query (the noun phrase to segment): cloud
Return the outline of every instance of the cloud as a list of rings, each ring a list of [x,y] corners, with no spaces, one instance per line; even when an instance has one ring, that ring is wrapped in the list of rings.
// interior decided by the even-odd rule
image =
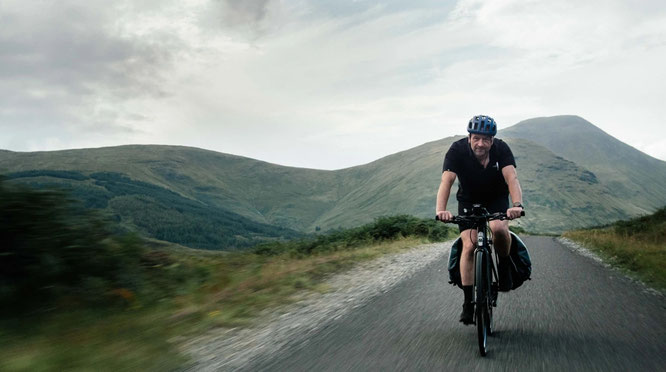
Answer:
[[[90,2],[67,1],[45,7],[39,3],[13,1],[0,5],[0,129],[13,132],[1,139],[0,147],[91,146],[136,142],[192,145],[289,164],[334,168],[366,161],[438,138],[462,133],[469,116],[480,113],[492,114],[503,127],[533,116],[579,114],[623,140],[636,139],[627,123],[636,120],[653,123],[666,114],[659,82],[664,80],[666,57],[666,17],[657,0],[630,4],[616,0],[584,2],[571,1],[463,0],[444,4],[440,1],[320,2],[305,0],[155,0],[107,2],[99,0]]]
[[[182,117],[220,134],[217,140],[190,138],[191,143],[257,157],[259,153],[244,145],[247,132],[262,133],[252,141],[262,143],[261,155],[271,153],[277,162],[302,165],[310,160],[287,154],[282,144],[293,138],[306,139],[319,148],[317,158],[335,158],[335,145],[368,157],[358,158],[364,161],[434,139],[464,132],[464,124],[471,115],[482,113],[493,114],[504,127],[533,116],[578,114],[590,119],[600,118],[594,123],[619,125],[618,115],[605,115],[611,96],[613,84],[624,85],[628,75],[608,63],[628,52],[627,47],[641,49],[643,43],[626,45],[628,37],[648,38],[658,49],[659,17],[633,10],[623,19],[624,4],[612,2],[607,9],[576,5],[573,1],[551,6],[547,2],[487,1],[463,2],[456,9],[398,8],[365,4],[354,11],[335,12],[329,8],[318,14],[315,6],[241,48],[214,47],[223,39],[211,39],[208,48],[220,63],[208,66],[195,78],[197,87],[189,85],[198,102]],[[652,26],[634,25],[637,16]],[[626,89],[622,96],[638,104]],[[182,129],[176,138],[187,136]],[[597,19],[591,29],[589,19]],[[655,73],[651,67],[644,74]],[[272,140],[260,141],[262,135]]]
[[[304,10],[303,4],[299,3],[271,0],[213,0],[202,6],[203,11],[198,13],[199,21],[198,26],[209,33],[222,33],[229,37],[247,42],[251,44],[268,35],[278,32],[284,23]]]
[[[160,69],[170,62],[171,52],[157,41],[126,38],[113,33],[110,27],[114,17],[113,9],[100,10],[107,3],[103,1],[98,4],[87,2],[83,5],[63,2],[44,10],[42,6],[20,5],[4,14],[6,32],[0,33],[0,47],[3,62],[0,75],[3,80],[18,79],[33,85],[54,85],[73,93],[83,95],[93,93],[98,86],[111,87],[108,93],[120,96],[148,94],[155,95],[164,94],[160,90],[158,82]]]
[[[666,115],[666,108],[657,102],[664,97],[659,86],[665,75],[659,65],[666,64],[666,11],[656,0],[633,4],[620,1],[558,2],[503,0],[492,1],[462,0],[450,16],[451,24],[465,31],[458,33],[467,45],[483,45],[487,58],[482,53],[473,61],[465,61],[446,68],[441,74],[450,81],[468,84],[467,93],[473,92],[481,103],[510,124],[527,117],[563,114],[578,114],[603,127],[609,133],[635,146],[640,146],[641,132],[636,131],[633,122],[657,123],[659,116]],[[650,123],[644,130],[656,130]]]
[[[162,81],[173,62],[174,52],[167,38],[137,38],[120,34],[116,21],[123,12],[122,7],[109,5],[107,1],[85,2],[64,1],[55,3],[9,1],[0,8],[1,27],[0,32],[0,120],[2,126],[12,128],[15,132],[27,131],[23,136],[34,136],[36,129],[53,134],[59,131],[75,133],[80,129],[84,134],[93,130],[108,133],[117,132],[121,134],[134,130],[125,123],[119,123],[123,116],[132,114],[123,112],[122,102],[138,97],[158,98],[169,94]]]
[[[265,18],[267,11],[267,6],[270,0],[221,0],[224,9],[223,16],[224,21],[229,25],[233,27],[245,24],[258,24]]]

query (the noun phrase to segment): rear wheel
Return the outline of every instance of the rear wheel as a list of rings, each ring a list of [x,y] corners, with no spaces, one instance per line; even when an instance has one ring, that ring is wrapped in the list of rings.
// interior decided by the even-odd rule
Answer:
[[[486,272],[487,274],[486,254],[482,251],[477,251],[475,258],[475,295],[476,305],[475,312],[478,338],[479,350],[482,356],[486,356],[487,346],[487,337],[491,328],[490,325],[490,319],[488,309],[489,304],[487,294],[488,288],[489,290]]]

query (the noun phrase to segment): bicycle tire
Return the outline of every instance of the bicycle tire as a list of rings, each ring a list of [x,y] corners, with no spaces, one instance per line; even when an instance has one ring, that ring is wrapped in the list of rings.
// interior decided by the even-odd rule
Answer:
[[[489,336],[493,336],[494,332],[493,327],[494,327],[493,316],[493,307],[496,306],[496,302],[493,298],[493,274],[492,270],[493,262],[492,252],[486,256],[488,260],[488,264],[486,266],[486,271],[487,295],[487,310],[488,320],[487,325],[488,329],[487,331]]]
[[[492,275],[491,271],[490,266],[487,266],[487,282],[486,280],[488,290],[487,291],[487,304],[486,308],[487,314],[487,331],[489,336],[493,336],[494,333],[493,328],[494,324],[493,323],[493,312],[492,291]]]
[[[486,253],[483,251],[477,251],[475,257],[475,284],[476,306],[475,310],[477,330],[478,343],[481,356],[486,356],[487,350],[488,326],[487,299],[487,279],[484,274],[487,268],[486,263]]]

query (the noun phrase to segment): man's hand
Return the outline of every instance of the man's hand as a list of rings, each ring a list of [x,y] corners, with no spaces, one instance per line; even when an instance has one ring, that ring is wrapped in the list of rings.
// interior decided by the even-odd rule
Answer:
[[[436,214],[439,219],[444,222],[448,222],[452,220],[453,219],[453,215],[451,212],[447,211],[437,211]]]
[[[521,213],[523,210],[523,208],[519,207],[511,207],[506,212],[508,219],[514,219],[519,218],[521,217]]]

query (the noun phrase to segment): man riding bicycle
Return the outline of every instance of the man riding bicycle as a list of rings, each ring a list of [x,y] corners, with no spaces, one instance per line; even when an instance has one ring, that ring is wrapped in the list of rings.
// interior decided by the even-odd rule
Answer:
[[[479,115],[472,118],[467,125],[468,137],[453,143],[445,155],[441,180],[437,196],[436,214],[439,219],[445,222],[451,221],[453,214],[446,209],[451,188],[456,178],[460,181],[456,196],[458,203],[458,215],[471,215],[473,204],[481,204],[489,213],[506,212],[508,219],[520,218],[522,207],[522,192],[517,176],[515,159],[509,147],[504,141],[494,138],[497,132],[495,120],[488,116]],[[473,254],[478,232],[469,225],[460,224],[459,229],[463,247],[460,259],[460,271],[464,295],[463,310],[459,320],[467,325],[474,322],[473,286],[474,282]],[[490,224],[495,249],[499,258],[498,269],[499,291],[509,291],[512,287],[510,260],[511,237],[506,220],[492,220]],[[508,196],[511,196],[513,206],[509,207]]]

